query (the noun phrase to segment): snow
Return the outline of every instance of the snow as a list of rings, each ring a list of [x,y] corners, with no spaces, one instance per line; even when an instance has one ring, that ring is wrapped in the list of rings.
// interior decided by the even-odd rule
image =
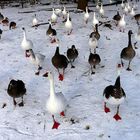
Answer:
[[[129,62],[126,62],[121,72],[121,83],[126,95],[126,100],[120,107],[120,115],[123,119],[120,121],[115,121],[113,118],[116,112],[116,106],[106,105],[111,109],[110,113],[106,114],[103,109],[103,91],[105,87],[111,84],[113,85],[116,79],[117,75],[116,67],[118,62],[120,64],[120,53],[122,49],[128,45],[128,30],[132,29],[133,33],[137,33],[137,26],[136,22],[129,14],[125,16],[126,24],[125,33],[119,32],[119,28],[113,23],[113,31],[107,28],[102,26],[99,27],[99,31],[101,36],[97,50],[97,52],[101,58],[101,64],[97,67],[95,75],[91,75],[89,71],[90,67],[88,63],[89,49],[88,43],[89,35],[92,31],[92,23],[93,13],[90,13],[90,18],[88,23],[85,28],[83,17],[83,13],[78,13],[70,12],[70,17],[72,18],[73,28],[73,33],[69,36],[65,33],[64,23],[62,23],[62,17],[58,17],[58,23],[52,27],[57,30],[57,36],[60,41],[60,52],[66,55],[67,48],[74,44],[79,52],[79,56],[74,63],[76,69],[71,69],[70,64],[65,73],[64,81],[59,81],[57,70],[51,65],[51,59],[54,54],[56,48],[56,44],[51,44],[47,35],[46,37],[46,31],[49,25],[41,25],[36,29],[32,28],[32,20],[34,16],[34,13],[17,13],[23,11],[36,10],[37,17],[40,22],[47,22],[53,12],[44,10],[52,6],[37,6],[35,7],[21,9],[19,8],[6,8],[0,10],[4,16],[6,16],[12,21],[17,22],[17,27],[15,30],[11,30],[7,27],[0,26],[4,30],[0,42],[0,103],[1,108],[0,111],[0,140],[118,140],[118,138],[122,140],[139,140],[140,134],[140,123],[139,119],[140,115],[140,90],[138,89],[140,86],[140,67],[139,63],[140,57],[140,42],[137,43],[138,48],[136,51],[136,55],[131,64],[132,72],[126,71],[126,68]],[[41,76],[47,71],[52,71],[54,75],[55,85],[55,91],[63,93],[69,102],[66,112],[66,117],[63,118],[57,115],[55,117],[57,121],[61,123],[61,124],[58,130],[52,130],[53,121],[51,115],[46,110],[45,106],[47,98],[49,94],[49,80]],[[40,53],[46,56],[44,67],[39,77],[35,75],[37,67],[31,64],[28,59],[24,57],[24,52],[21,48],[21,44],[23,37],[22,27],[26,28],[28,39],[32,40],[34,45],[33,49],[35,53]],[[7,93],[7,88],[11,79],[18,79],[23,80],[27,89],[27,95],[24,96],[24,100],[25,104],[24,107],[14,107],[13,104],[12,99]],[[104,7],[106,16],[108,17],[107,21],[112,19],[115,14],[117,9],[121,9],[119,4],[119,6],[108,6]],[[140,3],[137,3],[138,5],[136,13],[140,13]],[[71,118],[75,119],[75,124],[70,123]],[[106,21],[102,19],[97,13],[99,21]],[[136,41],[133,35],[132,42],[136,42]],[[3,103],[6,103],[6,107],[2,108]],[[89,8],[93,10],[96,10],[94,6]],[[91,127],[86,131],[86,126]],[[106,36],[111,39],[107,41]],[[124,13],[120,10],[121,15]],[[106,66],[102,68],[101,66]]]

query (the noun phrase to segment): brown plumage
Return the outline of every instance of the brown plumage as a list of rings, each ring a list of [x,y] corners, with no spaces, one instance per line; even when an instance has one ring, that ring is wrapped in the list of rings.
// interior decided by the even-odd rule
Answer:
[[[17,102],[16,104],[15,98],[20,98],[21,97],[22,98],[22,102],[18,104],[20,105],[18,106],[23,106],[24,105],[23,100],[23,96],[25,95],[26,91],[25,85],[23,81],[21,80],[17,80],[17,81],[12,79],[9,84],[8,87],[7,92],[9,96],[13,97],[13,103],[16,107]]]
[[[120,22],[121,17],[118,11],[117,10],[117,14],[113,17],[113,21],[114,19],[116,21],[116,25],[118,25],[119,20]]]
[[[91,67],[91,74],[95,74],[95,71],[94,73],[93,68],[96,69],[96,65],[98,65],[101,61],[101,60],[100,56],[96,53],[96,49],[94,49],[94,55],[91,51],[88,59],[88,61]]]
[[[55,38],[57,34],[56,30],[52,28],[51,23],[50,23],[46,33],[50,38],[51,42],[52,43],[56,42],[56,38]]]
[[[134,18],[136,21],[139,26],[140,17],[140,14],[136,14],[134,17]]]
[[[75,66],[73,66],[73,63],[78,56],[78,52],[76,48],[75,49],[75,45],[71,45],[73,46],[67,50],[67,56],[71,64],[71,68],[75,68]]]
[[[59,47],[57,47],[54,55],[52,58],[52,63],[54,67],[58,70],[59,76],[59,80],[61,80],[62,81],[64,77],[64,72],[68,65],[68,63],[69,63],[67,58],[65,58],[67,57],[59,53]],[[61,74],[60,75],[59,69],[63,69],[63,73]]]
[[[128,68],[125,70],[131,71],[130,66],[130,64],[132,60],[135,56],[136,53],[134,49],[133,48],[131,41],[131,35],[133,34],[131,30],[129,30],[128,35],[128,47],[124,48],[121,52],[120,56],[122,65],[123,67],[123,60],[121,59],[128,60],[129,61]]]
[[[8,26],[9,22],[9,20],[6,16],[2,21],[2,24]]]
[[[10,21],[9,28],[10,30],[13,29],[17,28],[16,27],[16,22],[12,21],[11,23]]]
[[[92,38],[93,35],[98,41],[100,39],[100,35],[98,31],[98,24],[96,24],[95,27],[95,31],[90,34],[90,38]]]

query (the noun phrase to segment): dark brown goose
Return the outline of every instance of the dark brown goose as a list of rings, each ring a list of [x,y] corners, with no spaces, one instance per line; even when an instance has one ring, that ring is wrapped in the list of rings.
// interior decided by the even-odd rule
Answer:
[[[121,120],[121,117],[119,115],[119,109],[120,105],[124,100],[126,97],[126,95],[122,87],[121,88],[120,77],[120,72],[121,64],[118,64],[118,76],[114,85],[110,85],[105,88],[103,93],[104,101],[104,110],[106,113],[110,112],[110,109],[105,105],[108,103],[113,105],[117,105],[117,111],[115,115],[114,114],[114,118],[116,121]]]
[[[134,18],[136,21],[139,26],[140,17],[140,14],[136,14],[134,17]]]
[[[8,26],[9,22],[9,20],[6,16],[2,21],[2,23],[4,26]]]
[[[114,19],[116,21],[116,25],[117,27],[119,20],[120,22],[121,17],[119,13],[119,11],[117,11],[117,14],[113,17],[113,21]]]
[[[57,42],[56,41],[56,37],[57,33],[55,29],[53,29],[51,23],[49,23],[49,26],[46,33],[50,38],[51,43]]]
[[[12,79],[9,84],[8,87],[7,92],[9,96],[13,97],[13,103],[16,107],[17,102],[16,104],[15,98],[20,98],[21,97],[22,98],[22,102],[17,105],[22,106],[24,106],[23,99],[24,94],[25,96],[26,90],[25,85],[23,81],[21,80],[17,80],[17,81]]]
[[[1,36],[3,32],[0,28],[0,38],[1,40]]]
[[[73,63],[78,56],[78,52],[76,48],[75,49],[75,45],[71,45],[73,46],[67,50],[67,57],[69,60],[71,64],[71,68],[75,68],[75,66],[73,66]]]
[[[134,49],[133,48],[131,41],[131,35],[133,34],[131,29],[130,31],[129,29],[128,34],[128,47],[127,47],[122,50],[120,55],[122,66],[124,66],[122,58],[123,59],[129,61],[128,66],[129,67],[125,70],[131,71],[130,66],[130,64],[133,58],[134,58],[136,53]]]
[[[99,55],[97,54],[96,53],[96,49],[94,49],[94,55],[91,51],[90,49],[90,53],[88,61],[91,67],[91,74],[95,74],[95,71],[94,73],[93,68],[96,69],[96,65],[98,65],[101,61],[101,59]]]
[[[52,63],[54,67],[58,70],[59,76],[59,80],[63,81],[64,77],[64,72],[67,67],[69,62],[68,61],[68,60],[65,55],[60,54],[59,51],[59,47],[57,47],[54,55],[52,58]],[[62,73],[62,75],[59,70],[62,69],[63,70]],[[44,77],[46,75],[47,77],[48,73],[48,71],[45,75],[44,73]]]
[[[16,27],[16,22],[12,21],[11,23],[10,21],[9,28],[10,30],[13,29],[17,28]]]
[[[94,37],[93,36],[98,40],[100,39],[100,35],[98,31],[98,24],[96,24],[95,27],[95,31],[90,34],[90,38]]]

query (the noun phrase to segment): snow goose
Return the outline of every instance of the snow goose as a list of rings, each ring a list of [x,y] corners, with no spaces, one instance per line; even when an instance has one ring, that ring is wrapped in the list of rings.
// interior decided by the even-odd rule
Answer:
[[[121,18],[121,17],[118,10],[117,13],[113,18],[113,20],[117,21],[116,22],[116,26],[117,26]]]
[[[102,17],[104,14],[103,4],[101,2],[101,6],[99,12],[101,15]]]
[[[52,73],[50,71],[49,73],[48,71],[47,76],[50,82],[50,94],[46,102],[46,108],[49,113],[52,114],[53,121],[54,123],[52,127],[52,129],[58,129],[58,128],[60,124],[60,123],[55,120],[54,115],[56,114],[60,114],[61,116],[65,116],[65,113],[64,112],[67,105],[67,101],[63,94],[61,93],[55,93],[54,82],[54,78]]]
[[[63,6],[63,12],[62,10],[63,18],[64,19],[65,18],[67,14],[66,8],[67,7]]]
[[[124,12],[126,15],[128,13],[128,9],[126,4],[125,3]]]
[[[59,47],[57,46],[54,56],[52,58],[52,63],[54,67],[58,70],[59,76],[59,80],[63,81],[64,77],[64,72],[67,67],[69,62],[68,61],[68,60],[65,55],[60,54],[59,51]],[[64,70],[62,72],[62,74],[60,74],[59,69],[60,69]]]
[[[123,9],[125,5],[124,4],[123,0],[122,1],[121,6]]]
[[[95,25],[99,23],[98,19],[96,17],[95,11],[93,14],[93,21],[92,21],[94,28],[95,26]]]
[[[91,74],[95,74],[95,71],[94,73],[93,68],[96,69],[96,65],[97,65],[101,62],[101,58],[100,57],[96,52],[96,47],[94,50],[94,55],[91,51],[90,49],[90,54],[88,60],[89,63],[91,67]]]
[[[10,30],[13,29],[17,28],[16,27],[16,22],[12,21],[11,23],[10,21],[9,28]]]
[[[73,66],[73,63],[78,56],[78,51],[75,47],[75,45],[72,45],[71,48],[70,47],[67,51],[67,57],[69,60],[71,64],[71,68],[75,68],[75,66]]]
[[[27,55],[31,63],[38,66],[38,71],[34,74],[39,75],[40,73],[41,68],[42,70],[42,65],[44,61],[45,57],[45,56],[39,53],[34,53],[32,49],[30,49],[27,51]]]
[[[70,20],[69,15],[69,11],[67,14],[67,21],[65,23],[65,27],[68,33],[69,36],[72,32],[72,22]]]
[[[26,31],[24,27],[22,28],[23,32],[23,39],[21,43],[21,46],[24,51],[25,49],[25,56],[28,57],[27,52],[29,50],[33,48],[33,44],[31,40],[27,39],[26,35]]]
[[[135,56],[136,53],[134,49],[133,48],[131,41],[131,35],[133,34],[131,29],[130,31],[129,29],[128,34],[128,46],[124,48],[123,49],[121,52],[120,56],[122,65],[123,67],[123,60],[122,59],[129,61],[128,66],[129,67],[125,70],[131,71],[130,66],[130,64],[132,60]]]
[[[90,34],[90,38],[92,38],[93,35],[98,41],[100,39],[100,35],[98,29],[98,24],[96,24],[95,27],[95,31]]]
[[[56,16],[55,11],[53,7],[53,12],[51,16],[51,22],[55,24],[57,21],[57,14]]]
[[[126,25],[126,23],[124,17],[126,15],[123,14],[119,22],[120,32],[124,32],[125,29],[124,29]]]
[[[125,93],[122,87],[121,88],[120,77],[120,72],[121,64],[118,64],[118,75],[116,81],[114,85],[110,85],[105,88],[103,93],[104,101],[104,110],[106,113],[110,112],[110,109],[105,105],[108,103],[112,105],[117,105],[117,111],[115,115],[114,114],[114,118],[116,121],[121,120],[121,117],[119,115],[119,109],[120,105],[124,100],[126,97]]]
[[[84,21],[87,25],[88,22],[89,16],[88,10],[88,7],[86,7],[86,12],[84,14]]]
[[[35,27],[36,27],[35,30],[37,27],[38,21],[37,17],[36,19],[36,14],[35,14],[32,22],[32,26]]]
[[[134,8],[132,6],[130,13],[131,16],[134,16],[135,14]]]
[[[134,17],[135,21],[136,20],[138,26],[139,24],[140,18],[140,14],[136,14]]]
[[[3,32],[0,28],[0,38],[1,40],[1,36]]]
[[[20,98],[21,97],[22,98],[22,102],[17,105],[22,106],[24,106],[23,99],[24,94],[25,96],[26,90],[25,85],[23,81],[21,80],[17,80],[17,81],[13,79],[12,79],[9,84],[8,87],[7,91],[8,95],[12,97],[13,99],[13,103],[16,107],[17,102],[16,104],[15,98]]]
[[[51,42],[52,43],[56,42],[57,39],[56,38],[57,33],[55,29],[52,28],[51,22],[49,22],[49,26],[46,33],[50,38]]]

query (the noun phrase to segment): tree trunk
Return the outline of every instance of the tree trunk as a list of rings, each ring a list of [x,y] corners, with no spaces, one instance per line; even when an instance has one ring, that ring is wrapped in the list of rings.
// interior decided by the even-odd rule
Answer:
[[[78,4],[77,9],[80,9],[86,11],[86,7],[88,4],[88,0],[78,0]]]

